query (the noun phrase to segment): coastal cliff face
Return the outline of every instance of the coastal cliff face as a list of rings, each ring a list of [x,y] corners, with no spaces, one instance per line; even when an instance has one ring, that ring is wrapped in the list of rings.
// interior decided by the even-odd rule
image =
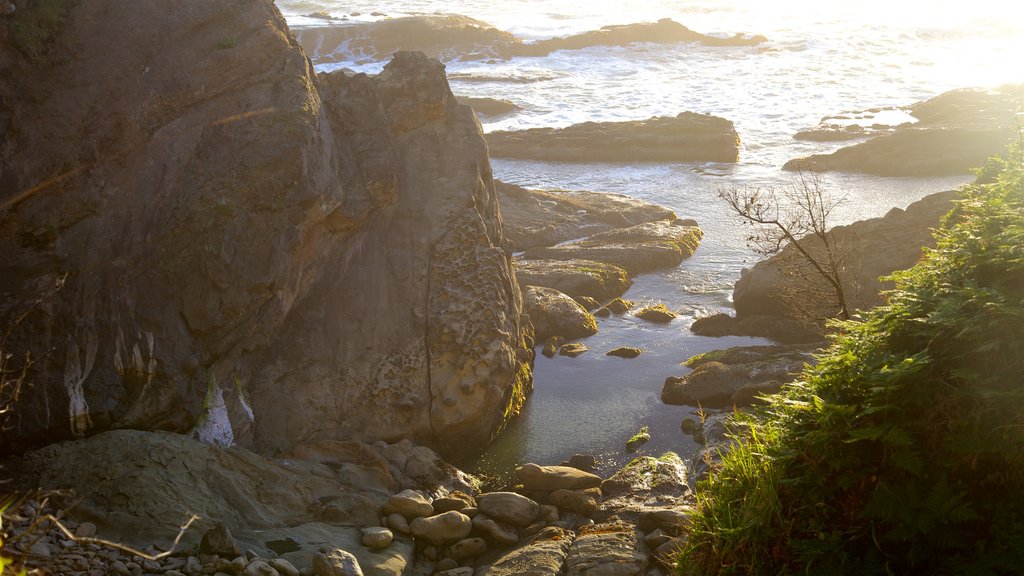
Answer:
[[[452,455],[480,449],[518,409],[531,384],[532,339],[502,228],[484,141],[471,109],[455,103],[441,65],[418,54],[401,53],[377,76],[316,75],[271,0],[138,3],[121,0],[75,2],[42,51],[27,50],[10,30],[24,11],[0,21],[0,251],[0,321],[13,329],[3,352],[33,357],[30,380],[10,431],[4,435],[5,449],[113,428],[161,429],[193,433],[208,442],[241,444],[266,451],[314,438],[413,439]]]

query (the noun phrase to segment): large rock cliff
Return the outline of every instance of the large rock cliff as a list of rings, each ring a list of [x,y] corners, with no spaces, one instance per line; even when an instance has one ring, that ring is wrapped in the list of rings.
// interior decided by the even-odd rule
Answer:
[[[69,1],[64,19],[27,42],[20,31],[33,22],[31,4],[0,22],[0,326],[12,329],[3,352],[34,358],[24,396],[3,449],[113,428],[162,429],[193,433],[209,442],[236,442],[265,451],[313,438],[342,436],[359,440],[410,438],[454,455],[479,449],[516,413],[531,385],[532,339],[502,228],[485,145],[471,109],[455,103],[441,64],[414,53],[399,53],[379,76],[316,75],[271,0],[179,0],[171,2]]]

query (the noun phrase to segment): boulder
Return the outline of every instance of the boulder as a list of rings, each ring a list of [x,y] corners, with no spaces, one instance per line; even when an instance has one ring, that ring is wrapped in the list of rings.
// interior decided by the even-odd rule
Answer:
[[[509,525],[500,522],[481,513],[479,513],[472,518],[472,527],[475,532],[485,537],[490,541],[500,546],[510,546],[519,542],[519,537],[515,528]]]
[[[559,348],[558,354],[561,356],[566,356],[572,358],[574,358],[588,351],[588,347],[581,343],[575,342],[564,344]]]
[[[390,497],[387,501],[383,508],[383,513],[388,515],[396,513],[401,515],[409,520],[421,517],[431,516],[434,513],[432,503],[424,495],[417,491],[406,489]]]
[[[600,488],[594,487],[584,489],[570,490],[562,489],[556,490],[551,493],[551,503],[561,509],[588,517],[592,516],[597,510],[601,496],[601,492]]]
[[[617,314],[623,314],[629,311],[633,307],[634,303],[631,301],[620,298],[616,298],[606,305],[606,307],[610,312]]]
[[[45,312],[37,307],[5,344],[5,352],[36,357],[21,403],[0,440],[2,452],[116,428],[146,428],[198,434],[205,442],[240,445],[269,453],[312,437],[353,439],[410,438],[456,456],[480,450],[518,410],[531,387],[532,339],[511,265],[511,247],[503,235],[486,146],[474,113],[454,100],[442,64],[417,53],[399,52],[378,75],[316,74],[272,1],[69,2],[67,16],[47,45],[47,58],[29,60],[8,42],[0,45],[7,81],[0,84],[7,138],[0,160],[0,324],[7,326],[45,295]]]
[[[1001,153],[1018,134],[1018,116],[1024,109],[1024,86],[1010,85],[993,90],[967,89],[951,91],[908,107],[908,112],[919,120],[915,123],[902,125],[891,132],[828,154],[818,154],[788,161],[783,169],[820,171],[835,170],[893,176],[929,176],[969,174],[972,169],[982,166],[990,156]]]
[[[217,555],[228,558],[238,557],[241,553],[228,528],[218,521],[215,525],[204,533],[200,543],[199,549],[200,553],[212,555]]]
[[[543,340],[557,335],[569,339],[574,339],[589,336],[598,332],[595,318],[574,300],[565,294],[553,289],[534,286],[525,286],[523,296],[524,311],[528,314],[534,326],[537,339]]]
[[[565,466],[542,466],[532,463],[528,463],[516,468],[515,472],[517,480],[528,490],[535,490],[552,491],[560,489],[575,490],[601,486],[601,480],[599,476],[573,467]]]
[[[851,309],[865,309],[882,303],[881,291],[892,287],[892,283],[879,281],[880,277],[911,266],[920,259],[923,247],[934,246],[931,229],[937,226],[941,217],[950,210],[957,195],[954,190],[930,195],[910,205],[904,210],[894,208],[883,217],[859,221],[847,226],[836,226],[829,231],[832,240],[847,256],[849,273],[843,286]],[[823,315],[812,309],[808,293],[829,290],[812,274],[802,274],[803,261],[797,257],[793,248],[787,247],[782,253],[757,263],[754,267],[744,270],[736,283],[733,297],[740,331],[753,332],[748,326],[759,328],[779,323],[750,321],[746,327],[743,322],[752,316],[803,317],[810,314]],[[800,240],[815,254],[821,245],[808,238]],[[791,306],[799,306],[804,312],[794,313]],[[783,322],[781,332],[793,332]],[[806,296],[794,299],[798,293]]]
[[[553,358],[559,351],[564,342],[563,338],[557,336],[553,336],[546,341],[542,350],[542,354],[546,357]]]
[[[629,359],[635,358],[642,353],[641,349],[633,347],[618,347],[607,352],[605,355]]]
[[[646,223],[596,234],[587,238],[550,247],[528,249],[522,256],[527,259],[592,260],[618,266],[633,275],[676,266],[696,251],[703,233],[693,220],[667,220]]]
[[[363,572],[355,556],[344,550],[325,547],[318,552],[314,557],[313,564],[313,571],[316,576],[363,576]]]
[[[671,311],[663,304],[648,306],[636,312],[635,316],[639,318],[650,322],[663,324],[671,322],[678,315]]]
[[[535,501],[514,492],[493,492],[482,495],[478,498],[478,506],[481,512],[499,521],[520,527],[524,527],[530,524],[537,518],[539,511],[539,506]]]
[[[461,540],[452,545],[447,551],[453,559],[460,562],[480,555],[487,551],[487,546],[486,541],[481,538],[475,537]]]
[[[526,130],[489,132],[486,137],[492,157],[569,162],[607,162],[618,163],[641,162],[737,162],[739,157],[739,137],[731,121],[715,116],[690,112],[683,112],[674,117],[656,117],[645,120],[610,122],[587,122],[563,128],[533,128]]]
[[[504,231],[512,242],[515,249],[520,250],[538,246],[546,246],[618,228],[627,227],[645,222],[677,218],[673,211],[665,207],[619,194],[599,192],[554,190],[533,190],[495,180],[495,187],[501,206]]]
[[[368,527],[361,530],[363,544],[372,549],[381,549],[386,548],[390,545],[394,538],[393,534],[389,529],[381,527]]]
[[[647,426],[644,426],[626,442],[626,448],[627,452],[633,452],[651,439],[651,437]]]
[[[607,500],[627,496],[638,496],[650,501],[655,494],[677,499],[686,498],[690,493],[687,477],[687,466],[676,453],[668,452],[657,458],[649,456],[639,456],[617,471],[610,477],[602,482],[601,489]]]
[[[449,511],[435,516],[415,518],[410,524],[411,532],[415,538],[424,540],[436,546],[443,546],[452,544],[469,536],[472,526],[472,519],[457,511]]]
[[[489,565],[483,566],[476,571],[476,576],[518,576],[526,574],[533,576],[557,576],[563,573],[563,565],[574,538],[573,532],[557,527],[547,527],[515,548],[504,553]]]
[[[696,319],[691,326],[691,331],[695,334],[703,336],[716,337],[731,335],[747,336],[769,338],[784,344],[821,342],[822,336],[819,330],[795,319],[784,316],[764,315],[750,315],[738,318],[725,313],[719,313]]]
[[[435,499],[432,503],[434,514],[439,514],[450,511],[459,511],[468,507],[472,507],[476,506],[476,502],[474,498],[468,494],[460,491],[454,491],[447,496]]]

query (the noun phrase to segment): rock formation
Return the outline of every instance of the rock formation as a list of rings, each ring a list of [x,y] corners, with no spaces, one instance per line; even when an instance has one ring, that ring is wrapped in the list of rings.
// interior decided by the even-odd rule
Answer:
[[[624,46],[638,42],[661,43],[693,42],[710,46],[752,46],[767,40],[763,35],[747,36],[740,34],[725,38],[700,34],[670,19],[662,19],[657,22],[609,26],[590,32],[527,43],[485,22],[455,14],[431,14],[384,19],[375,22],[301,28],[295,30],[296,37],[318,63],[328,63],[353,59],[384,60],[396,51],[405,50],[421,51],[445,61],[455,59],[473,60],[486,58],[541,57],[558,50],[575,50],[598,46]]]
[[[0,319],[6,327],[28,310],[6,343],[5,353],[32,354],[31,383],[3,442],[5,448],[119,427],[193,432],[205,441],[242,444],[265,452],[313,438],[412,438],[451,454],[479,449],[516,413],[531,385],[532,335],[524,316],[479,125],[469,107],[458,106],[447,85],[442,64],[415,53],[399,53],[379,76],[316,75],[271,0],[140,3],[123,0],[76,2],[41,54],[32,57],[10,37],[8,24],[27,13],[20,10],[0,23],[0,251]]]
[[[684,111],[675,117],[657,117],[646,120],[614,122],[587,122],[563,128],[537,128],[515,131],[497,131],[488,133],[486,139],[492,156],[550,161],[583,162],[737,162],[739,154],[739,137],[731,121],[715,116]]]
[[[830,154],[818,154],[789,161],[783,167],[788,170],[839,171],[861,172],[889,176],[921,176],[966,174],[985,163],[988,157],[1003,152],[1019,131],[1019,115],[1024,109],[1024,85],[1009,85],[992,91],[967,89],[951,91],[908,107],[907,111],[917,119],[916,123],[899,125],[890,133],[885,133],[865,142],[846,147]],[[817,131],[813,133],[818,140],[843,132]]]

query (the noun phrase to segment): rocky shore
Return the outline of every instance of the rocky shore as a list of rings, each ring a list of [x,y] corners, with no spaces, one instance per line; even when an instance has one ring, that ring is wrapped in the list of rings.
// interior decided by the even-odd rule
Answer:
[[[274,576],[315,575],[486,575],[611,573],[624,575],[667,574],[684,530],[693,500],[685,463],[673,454],[639,457],[606,479],[589,472],[593,457],[575,456],[571,465],[517,467],[515,487],[482,493],[473,479],[443,462],[433,451],[408,443],[319,442],[270,459],[239,448],[218,448],[175,434],[112,430],[85,440],[54,445],[26,455],[17,464],[31,484],[51,495],[46,504],[33,500],[5,513],[6,536],[12,550],[25,555],[27,567],[43,567],[53,574],[177,575],[226,574]],[[60,511],[66,535],[42,515]],[[190,515],[197,516],[174,549],[169,547]],[[109,543],[135,547],[130,551]]]

